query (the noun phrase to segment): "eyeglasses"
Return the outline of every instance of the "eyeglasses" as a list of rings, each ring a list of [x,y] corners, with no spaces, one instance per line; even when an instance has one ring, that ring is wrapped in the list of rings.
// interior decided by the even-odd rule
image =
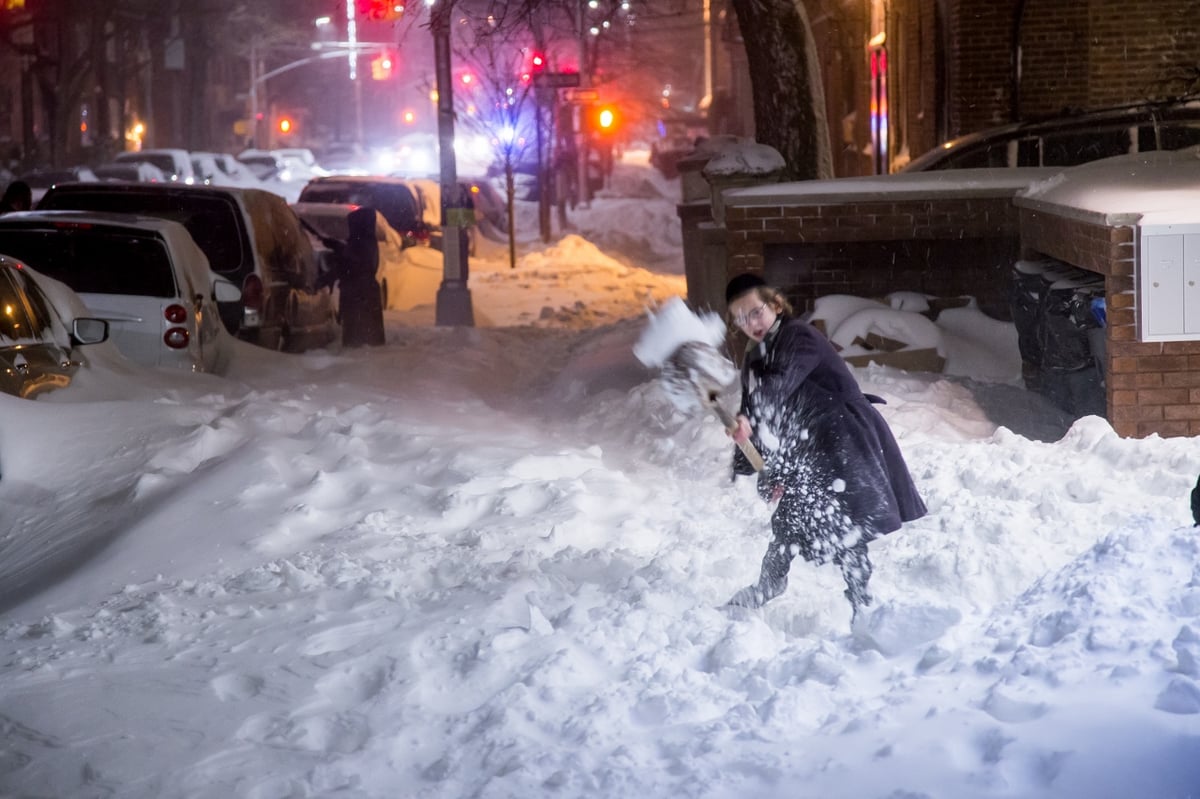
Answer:
[[[760,321],[766,312],[768,303],[764,302],[763,304],[747,312],[737,314],[733,317],[734,323],[740,327],[745,327],[748,323]]]

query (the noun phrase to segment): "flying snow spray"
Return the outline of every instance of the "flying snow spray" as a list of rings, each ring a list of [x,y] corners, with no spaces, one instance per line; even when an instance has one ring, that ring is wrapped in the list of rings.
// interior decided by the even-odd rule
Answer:
[[[730,433],[737,428],[736,420],[719,402],[719,393],[737,379],[738,370],[719,348],[725,341],[725,325],[717,314],[709,312],[699,315],[694,312],[678,297],[673,297],[650,315],[649,322],[633,350],[636,357],[646,366],[659,369],[663,389],[674,406],[684,413],[693,413],[704,408],[711,409]],[[759,471],[763,468],[762,458],[752,443],[748,441],[738,443],[750,463]]]

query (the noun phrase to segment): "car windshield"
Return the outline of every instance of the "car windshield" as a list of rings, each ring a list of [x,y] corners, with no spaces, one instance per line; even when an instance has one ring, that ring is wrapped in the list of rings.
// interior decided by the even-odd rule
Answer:
[[[184,196],[168,191],[87,191],[57,192],[51,191],[39,205],[39,209],[61,209],[137,213],[173,220],[182,223],[208,258],[211,268],[221,274],[238,273],[248,259],[248,243],[238,222],[239,209],[226,197],[197,194]]]
[[[177,297],[174,274],[164,243],[156,237],[135,232],[131,235],[87,226],[27,229],[0,228],[0,250],[24,261],[47,276],[57,279],[79,293],[113,294],[161,297]]]

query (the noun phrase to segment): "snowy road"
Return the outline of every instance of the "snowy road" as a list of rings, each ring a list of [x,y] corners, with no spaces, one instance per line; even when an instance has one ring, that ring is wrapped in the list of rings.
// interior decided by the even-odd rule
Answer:
[[[1195,440],[1119,440],[1102,419],[1084,418],[1060,440],[1041,442],[997,425],[988,408],[1028,417],[1021,391],[879,369],[857,370],[864,389],[879,394],[931,514],[873,545],[875,609],[852,635],[837,572],[796,563],[788,592],[757,612],[718,607],[757,574],[769,512],[748,481],[728,482],[729,443],[713,418],[683,419],[630,354],[647,285],[678,294],[679,280],[636,273],[576,302],[591,283],[576,260],[544,258],[531,270],[490,278],[540,326],[448,330],[389,321],[389,344],[377,349],[289,356],[242,350],[232,376],[172,387],[148,379],[127,397],[95,402],[24,402],[0,396],[0,573],[11,601],[0,620],[0,795],[140,799],[354,797],[434,799],[559,797],[911,799],[1195,797],[1200,736],[1200,554],[1185,502],[1200,466]],[[107,542],[51,586],[32,580],[62,553],[80,553],[99,537]]]

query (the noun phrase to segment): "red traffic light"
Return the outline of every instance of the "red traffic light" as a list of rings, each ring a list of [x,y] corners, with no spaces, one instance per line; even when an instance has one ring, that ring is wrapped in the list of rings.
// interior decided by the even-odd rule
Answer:
[[[356,0],[355,7],[356,11],[359,16],[371,21],[392,21],[400,18],[405,13],[405,4],[396,0]]]

